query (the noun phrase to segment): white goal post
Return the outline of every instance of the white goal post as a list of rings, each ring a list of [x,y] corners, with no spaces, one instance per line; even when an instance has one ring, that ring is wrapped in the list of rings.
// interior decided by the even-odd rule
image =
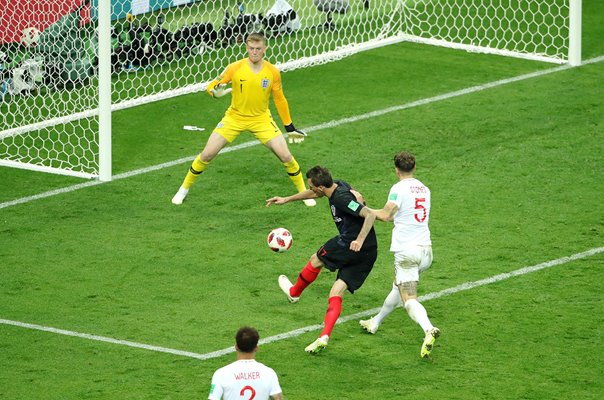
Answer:
[[[0,23],[0,165],[108,181],[112,174],[111,112],[202,90],[231,62],[244,56],[243,38],[252,31],[262,30],[269,39],[268,59],[286,71],[335,61],[361,51],[406,41],[562,64],[581,65],[581,0],[189,0],[30,0],[26,2],[7,0]]]

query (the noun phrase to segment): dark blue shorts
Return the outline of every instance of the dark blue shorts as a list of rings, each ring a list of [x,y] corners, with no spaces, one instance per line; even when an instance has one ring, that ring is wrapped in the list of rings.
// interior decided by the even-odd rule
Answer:
[[[338,272],[337,278],[342,280],[347,284],[348,290],[352,293],[361,287],[372,269],[377,258],[377,246],[369,248],[363,247],[358,253],[349,249],[349,243],[345,243],[338,237],[334,237],[325,243],[316,253],[317,257],[324,263],[327,269],[333,272],[337,270]]]

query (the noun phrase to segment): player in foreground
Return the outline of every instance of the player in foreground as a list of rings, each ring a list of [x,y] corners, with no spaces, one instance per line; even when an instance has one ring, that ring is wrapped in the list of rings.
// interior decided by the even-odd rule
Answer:
[[[331,271],[338,271],[337,277],[329,293],[328,307],[324,320],[324,327],[318,339],[305,348],[306,352],[317,353],[327,346],[334,326],[341,312],[343,294],[347,289],[351,293],[360,288],[372,269],[377,257],[377,240],[373,226],[376,217],[363,204],[362,196],[351,188],[349,184],[340,180],[334,181],[329,171],[323,167],[315,166],[307,172],[307,182],[310,189],[287,197],[273,197],[267,200],[267,206],[274,204],[281,205],[292,201],[319,198],[324,196],[328,197],[332,216],[338,230],[339,234],[326,242],[310,259],[300,273],[294,286],[285,275],[279,276],[278,283],[291,303],[297,302],[305,288],[315,280],[324,266]]]
[[[436,339],[440,334],[440,330],[433,326],[424,307],[417,299],[417,288],[420,274],[431,266],[433,256],[432,251],[430,232],[428,225],[431,205],[431,193],[428,187],[414,177],[416,166],[415,156],[408,152],[402,152],[394,156],[395,171],[399,180],[390,190],[387,202],[381,210],[371,210],[380,221],[394,221],[394,227],[392,233],[391,250],[394,254],[395,280],[391,291],[386,298],[382,307],[377,315],[368,320],[361,320],[360,325],[371,334],[375,334],[383,320],[402,302],[410,318],[421,326],[425,334],[424,340],[420,352],[422,358],[428,357],[432,350]]]
[[[282,391],[276,374],[274,370],[255,360],[255,355],[258,348],[259,335],[256,329],[249,327],[241,327],[235,335],[236,343],[235,347],[237,354],[237,360],[230,364],[219,369],[213,374],[208,400],[236,400],[245,399],[266,400],[270,399],[277,400],[283,400]]]
[[[269,100],[271,93],[278,112],[287,132],[290,143],[301,143],[307,135],[294,127],[290,113],[288,103],[283,93],[280,72],[276,67],[264,59],[266,48],[266,39],[262,34],[252,33],[247,37],[246,46],[248,57],[230,64],[218,78],[209,84],[207,91],[215,99],[232,92],[231,104],[209,138],[203,150],[194,160],[181,186],[172,199],[172,204],[181,205],[194,182],[224,146],[236,139],[243,131],[250,131],[264,145],[272,151],[282,163],[299,193],[307,189],[298,163],[293,156],[282,133],[273,120],[269,108]],[[317,203],[310,198],[305,204],[312,207]],[[230,81],[232,88],[225,88]]]

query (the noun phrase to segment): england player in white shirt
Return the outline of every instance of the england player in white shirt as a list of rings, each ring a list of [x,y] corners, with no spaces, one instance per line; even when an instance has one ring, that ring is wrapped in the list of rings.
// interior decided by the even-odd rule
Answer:
[[[245,400],[249,399],[260,400],[283,400],[282,391],[276,374],[274,370],[255,360],[255,355],[258,348],[259,335],[256,329],[249,327],[241,327],[236,334],[236,341],[237,361],[218,369],[213,375],[208,400]]]
[[[378,314],[367,320],[361,320],[360,325],[371,334],[375,334],[383,320],[402,302],[410,318],[420,326],[424,332],[424,339],[419,355],[424,358],[430,355],[436,339],[440,334],[440,330],[432,325],[425,308],[417,299],[417,288],[420,274],[432,265],[432,247],[429,226],[428,228],[431,204],[431,194],[429,188],[414,177],[416,168],[414,155],[408,152],[402,152],[394,156],[395,171],[399,180],[390,190],[387,202],[381,210],[372,210],[376,215],[378,220],[394,222],[390,251],[394,253],[395,280],[392,288]]]

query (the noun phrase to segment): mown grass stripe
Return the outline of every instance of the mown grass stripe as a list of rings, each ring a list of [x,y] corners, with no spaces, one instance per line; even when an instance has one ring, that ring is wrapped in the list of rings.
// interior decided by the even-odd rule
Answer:
[[[212,359],[235,352],[234,346],[203,354],[157,346],[102,336],[72,331],[12,320],[0,319],[0,324],[9,325],[29,329],[92,340],[170,354],[202,360]],[[499,274],[494,276],[476,281],[468,282],[450,288],[420,296],[419,301],[427,301],[447,296],[471,289],[549,268],[596,255],[604,251],[604,247],[598,247],[576,254],[552,260],[532,266],[522,268],[506,273]],[[321,330],[323,325],[311,325],[269,337],[260,340],[260,344],[267,344],[296,337],[308,332]],[[378,312],[380,308],[376,308],[339,318],[337,324],[342,323],[368,316]]]

